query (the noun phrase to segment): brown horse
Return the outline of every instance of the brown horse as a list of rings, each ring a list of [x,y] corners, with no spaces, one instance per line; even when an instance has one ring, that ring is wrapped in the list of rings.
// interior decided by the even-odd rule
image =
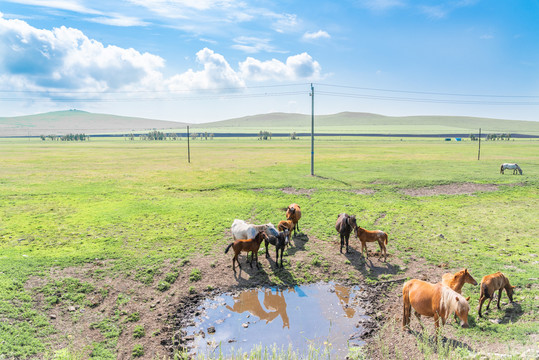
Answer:
[[[478,284],[476,280],[472,277],[466,268],[454,274],[447,273],[442,276],[442,285],[448,286],[453,290],[462,295],[462,288],[465,283],[468,283],[474,285]]]
[[[468,313],[470,308],[468,303],[464,297],[441,283],[433,284],[416,279],[412,279],[403,284],[403,290],[403,330],[407,327],[409,328],[411,312],[411,308],[414,308],[416,317],[420,320],[421,315],[434,318],[436,332],[438,332],[440,319],[443,326],[451,313],[455,312],[460,319],[462,328],[468,328]],[[422,328],[424,326],[420,323]]]
[[[487,305],[487,311],[494,296],[494,292],[498,289],[498,295],[497,308],[500,309],[500,302],[503,288],[505,289],[508,297],[511,303],[513,302],[513,294],[515,286],[511,286],[507,277],[501,272],[497,272],[483,277],[481,281],[479,307],[478,311],[479,317],[482,317],[481,310],[483,304],[486,299],[490,299]]]
[[[349,251],[349,237],[351,232],[357,228],[356,217],[353,215],[349,215],[345,213],[338,214],[338,216],[335,227],[340,236],[341,243],[340,244],[340,253],[342,253],[342,249],[346,240],[346,253],[350,252]]]
[[[233,258],[233,269],[235,273],[235,262],[237,261],[241,270],[241,265],[238,259],[238,256],[242,251],[247,253],[252,252],[252,255],[250,263],[252,269],[252,261],[254,256],[256,260],[256,265],[259,269],[258,260],[258,251],[261,244],[263,240],[267,239],[267,235],[263,231],[256,234],[255,239],[242,239],[236,240],[228,245],[225,250],[225,255],[229,250],[232,246],[235,254]]]
[[[301,217],[301,210],[299,205],[294,203],[287,208],[286,212],[286,216],[287,220],[292,220],[294,227],[293,226],[294,235],[298,232],[300,231],[299,226],[299,221]]]
[[[362,228],[358,225],[356,230],[356,234],[361,243],[362,247],[361,252],[363,253],[364,249],[366,253],[366,257],[368,258],[368,250],[366,244],[368,242],[372,242],[377,241],[380,247],[380,259],[383,252],[385,255],[384,261],[387,261],[387,253],[386,246],[384,246],[388,244],[388,235],[384,232],[380,230],[370,231]]]

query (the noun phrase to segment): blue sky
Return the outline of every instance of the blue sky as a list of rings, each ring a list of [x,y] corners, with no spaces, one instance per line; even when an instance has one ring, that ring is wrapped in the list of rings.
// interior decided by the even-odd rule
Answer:
[[[311,113],[310,83],[315,87],[315,110],[317,114],[357,111],[397,116],[420,115],[456,115],[528,120],[539,120],[539,1],[475,0],[436,1],[416,0],[283,1],[210,0],[0,0],[0,116],[12,116],[75,108],[86,111],[197,123],[271,112]]]

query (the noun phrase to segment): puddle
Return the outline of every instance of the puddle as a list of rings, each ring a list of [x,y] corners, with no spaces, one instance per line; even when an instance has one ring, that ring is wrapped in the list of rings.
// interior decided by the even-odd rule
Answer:
[[[351,287],[330,283],[319,283],[282,289],[276,288],[251,289],[231,294],[226,293],[214,298],[204,300],[194,313],[198,315],[188,322],[189,326],[183,328],[184,339],[188,339],[187,346],[191,355],[216,355],[220,353],[226,356],[239,351],[248,352],[258,345],[288,349],[289,345],[298,354],[308,354],[310,344],[317,348],[329,343],[332,357],[343,358],[348,354],[348,346],[360,346],[365,343],[361,338],[362,328],[359,324],[370,319],[360,305],[367,294],[358,286]]]

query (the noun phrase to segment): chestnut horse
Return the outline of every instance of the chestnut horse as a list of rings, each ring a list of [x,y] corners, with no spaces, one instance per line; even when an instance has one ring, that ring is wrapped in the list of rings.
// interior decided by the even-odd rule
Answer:
[[[515,286],[511,286],[507,277],[501,272],[497,272],[483,277],[481,281],[480,292],[479,306],[478,313],[479,317],[482,317],[481,310],[483,304],[486,299],[490,299],[487,305],[487,311],[494,296],[494,292],[498,290],[498,295],[497,308],[500,309],[500,301],[503,289],[505,289],[508,297],[511,303],[513,303],[513,294]]]
[[[262,241],[268,238],[265,232],[260,232],[252,239],[244,239],[236,240],[228,245],[225,250],[225,255],[229,250],[232,246],[235,254],[233,258],[233,269],[235,273],[235,262],[237,261],[241,270],[241,265],[238,259],[238,256],[242,251],[247,253],[252,252],[252,256],[250,261],[250,265],[252,269],[252,261],[254,256],[256,260],[256,265],[259,269],[258,260],[258,251]]]
[[[474,285],[478,284],[476,280],[472,277],[466,268],[454,274],[447,273],[442,276],[442,285],[448,286],[453,290],[462,295],[462,288],[465,283],[468,283]]]
[[[299,221],[301,217],[301,210],[299,205],[295,203],[293,203],[287,208],[286,212],[286,216],[287,220],[292,220],[294,227],[293,229],[294,235],[298,232],[300,231],[299,226]]]
[[[362,247],[361,251],[363,254],[363,249],[365,249],[367,259],[368,257],[368,251],[366,243],[371,242],[377,241],[379,245],[380,249],[380,259],[383,253],[385,256],[384,261],[387,261],[387,253],[386,246],[384,246],[388,244],[388,234],[380,230],[371,231],[360,227],[361,226],[357,225],[356,234],[361,243]]]
[[[443,327],[450,314],[454,312],[460,319],[462,328],[468,328],[468,314],[470,307],[465,298],[450,288],[439,283],[433,284],[416,279],[412,279],[403,284],[403,330],[407,327],[409,328],[411,312],[412,307],[415,311],[416,317],[420,320],[421,315],[434,318],[435,329],[438,334],[440,319]],[[420,323],[422,328],[424,326]]]

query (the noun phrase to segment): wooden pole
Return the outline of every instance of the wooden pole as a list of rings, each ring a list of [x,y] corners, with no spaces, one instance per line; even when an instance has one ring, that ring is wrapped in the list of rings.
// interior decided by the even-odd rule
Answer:
[[[478,147],[478,160],[480,160],[480,153],[481,137],[481,128],[479,128],[479,138],[478,142],[479,140]]]
[[[314,88],[312,83],[311,82],[311,87],[312,107],[312,115],[311,120],[312,124],[311,131],[311,176],[314,176]]]
[[[187,126],[187,135],[188,151],[188,161],[190,164],[190,141],[189,143],[190,137],[189,130],[189,126]]]

